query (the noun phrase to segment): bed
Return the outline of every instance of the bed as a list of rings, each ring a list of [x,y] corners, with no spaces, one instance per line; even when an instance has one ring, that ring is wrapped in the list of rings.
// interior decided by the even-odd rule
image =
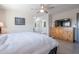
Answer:
[[[14,33],[8,34],[0,35],[0,54],[46,54],[50,53],[48,54],[56,53],[57,52],[58,42],[54,39],[53,39],[50,37],[46,35],[36,33],[32,32],[22,32],[20,33]]]

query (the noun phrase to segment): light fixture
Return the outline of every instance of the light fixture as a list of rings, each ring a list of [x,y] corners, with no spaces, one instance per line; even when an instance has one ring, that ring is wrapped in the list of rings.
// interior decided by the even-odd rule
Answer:
[[[2,33],[2,27],[4,26],[3,22],[0,22],[0,33]]]
[[[44,8],[44,5],[42,5],[41,8]]]
[[[47,7],[43,4],[41,4],[40,12],[43,13],[48,13]]]
[[[3,27],[4,26],[2,22],[0,22],[0,27]]]
[[[45,11],[42,9],[39,11],[42,13]]]
[[[40,12],[42,13],[45,12],[44,9],[44,4],[41,4]]]

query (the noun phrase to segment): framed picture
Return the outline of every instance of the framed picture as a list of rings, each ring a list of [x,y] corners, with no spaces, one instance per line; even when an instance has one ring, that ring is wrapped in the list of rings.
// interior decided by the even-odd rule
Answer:
[[[25,18],[17,17],[15,17],[15,25],[25,25]]]

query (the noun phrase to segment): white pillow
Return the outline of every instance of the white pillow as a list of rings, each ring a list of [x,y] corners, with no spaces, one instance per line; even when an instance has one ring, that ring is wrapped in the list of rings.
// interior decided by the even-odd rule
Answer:
[[[8,36],[4,34],[0,36],[0,45],[4,44],[7,39]]]

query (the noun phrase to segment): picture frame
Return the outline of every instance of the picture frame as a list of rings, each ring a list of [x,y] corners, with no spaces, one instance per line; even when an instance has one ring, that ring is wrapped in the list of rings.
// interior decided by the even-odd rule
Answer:
[[[15,25],[25,25],[25,18],[19,17],[15,17]]]

